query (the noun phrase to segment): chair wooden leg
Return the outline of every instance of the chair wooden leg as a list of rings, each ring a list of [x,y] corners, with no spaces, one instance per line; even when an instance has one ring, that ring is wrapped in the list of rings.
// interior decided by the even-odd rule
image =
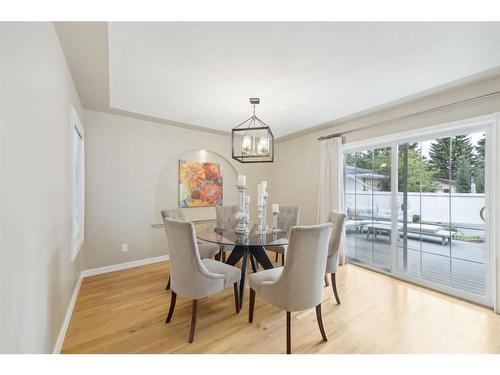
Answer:
[[[337,304],[341,304],[338,294],[336,284],[336,280],[335,273],[332,273],[331,275],[332,287],[333,291]]]
[[[171,301],[169,310],[168,315],[166,319],[165,323],[169,323],[170,322],[175,308],[176,300],[176,294],[173,290],[171,293]]]
[[[291,312],[287,311],[286,314],[286,338],[287,354],[291,354]]]
[[[226,251],[222,251],[222,262],[224,262],[225,264],[226,260]]]
[[[192,343],[194,339],[195,327],[196,323],[197,305],[198,300],[193,300],[192,309],[192,315],[190,331],[189,338],[189,343]]]
[[[233,285],[234,293],[235,305],[236,313],[238,314],[240,312],[239,301],[238,292],[239,294],[238,288],[238,284],[236,281]]]
[[[285,258],[284,252],[282,255],[281,253],[281,262],[282,266],[284,266]]]
[[[221,253],[220,251],[216,254],[215,255],[215,260],[220,261],[221,259]]]
[[[275,261],[277,264],[278,260],[279,254],[277,251],[275,257]]]
[[[249,323],[252,323],[253,321],[254,310],[255,302],[255,292],[254,290],[250,288],[249,308]]]
[[[169,276],[167,284],[165,290],[169,290],[170,288],[170,276]]]
[[[324,341],[328,341],[328,340],[324,327],[322,319],[321,307],[321,303],[316,306],[316,313],[318,325],[323,339]]]

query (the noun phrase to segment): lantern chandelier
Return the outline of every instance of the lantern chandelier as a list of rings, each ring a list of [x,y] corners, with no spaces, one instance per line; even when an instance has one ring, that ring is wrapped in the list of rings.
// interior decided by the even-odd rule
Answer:
[[[274,161],[274,137],[270,127],[261,120],[255,114],[255,105],[260,103],[260,98],[249,98],[250,102],[253,106],[253,115],[239,125],[232,129],[232,158],[242,163],[261,163]]]

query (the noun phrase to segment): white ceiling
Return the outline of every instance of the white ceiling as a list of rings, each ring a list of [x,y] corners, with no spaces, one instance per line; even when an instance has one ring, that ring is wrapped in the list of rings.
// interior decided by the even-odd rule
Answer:
[[[111,107],[148,116],[219,130],[228,131],[251,115],[248,97],[261,97],[261,103],[257,108],[257,115],[272,128],[275,136],[279,137],[346,116],[490,69],[500,65],[500,23],[228,23],[109,23],[109,102]]]

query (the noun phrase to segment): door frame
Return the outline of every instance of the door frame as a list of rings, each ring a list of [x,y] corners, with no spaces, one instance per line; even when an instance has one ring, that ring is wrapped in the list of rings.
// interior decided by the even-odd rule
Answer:
[[[443,137],[448,137],[481,130],[486,132],[485,153],[485,208],[485,220],[486,236],[485,240],[487,271],[487,281],[486,296],[480,296],[450,287],[420,279],[409,277],[397,271],[398,201],[398,183],[391,183],[391,217],[392,221],[391,246],[391,271],[387,272],[368,265],[350,260],[351,263],[415,284],[479,304],[498,309],[498,304],[496,300],[496,280],[497,280],[495,259],[500,259],[500,249],[496,249],[495,243],[495,184],[496,176],[495,169],[496,159],[496,133],[495,129],[500,113],[492,114],[429,126],[421,129],[413,129],[360,141],[351,142],[342,145],[342,154],[382,147],[391,147],[391,181],[398,181],[398,144],[406,142],[416,142]]]

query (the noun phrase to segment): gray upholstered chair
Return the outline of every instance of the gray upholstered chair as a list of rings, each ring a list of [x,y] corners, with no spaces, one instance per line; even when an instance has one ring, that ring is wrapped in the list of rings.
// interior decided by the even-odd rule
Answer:
[[[198,300],[222,291],[229,285],[233,284],[236,313],[239,313],[238,290],[238,284],[242,272],[237,268],[212,259],[201,259],[196,238],[194,226],[189,222],[166,218],[164,222],[169,248],[171,271],[171,301],[166,323],[170,323],[175,307],[177,294],[189,299],[193,300],[191,324],[189,342],[193,343],[196,322],[197,304]]]
[[[346,216],[345,214],[331,210],[328,216],[327,222],[332,224],[333,228],[331,237],[329,245],[325,277],[326,283],[328,280],[326,276],[329,272],[331,275],[331,280],[333,292],[337,303],[339,304],[341,303],[338,295],[336,283],[336,274],[338,267],[339,262],[340,244],[344,227]]]
[[[259,294],[265,301],[286,311],[287,353],[291,353],[291,312],[304,310],[309,308],[316,307],[316,314],[319,327],[323,340],[328,341],[323,325],[321,314],[321,303],[323,291],[323,278],[327,260],[328,246],[333,224],[327,223],[319,225],[298,227],[292,227],[290,234],[286,261],[284,267],[274,268],[260,272],[254,273],[249,276],[250,295],[249,322],[253,321],[255,301],[255,293]]]
[[[235,216],[239,209],[239,207],[235,205],[230,205],[226,206],[215,206],[216,212],[216,227],[222,229],[233,230],[236,225],[236,221]],[[233,250],[234,246],[222,246],[222,244],[219,248],[221,252],[222,261],[225,262],[226,260],[226,252]]]
[[[289,234],[292,227],[299,225],[299,216],[300,208],[292,206],[281,206],[279,209],[278,219],[277,223],[278,227]],[[267,247],[266,250],[276,252],[276,258],[275,260],[277,263],[279,254],[281,254],[282,266],[284,263],[285,255],[287,247],[286,245]]]
[[[199,241],[197,241],[200,255],[201,258],[212,258],[219,253],[219,249],[218,245],[214,244],[206,243]],[[166,210],[162,210],[161,213],[163,220],[169,218],[182,221],[186,221],[183,211],[180,209],[168,209]],[[170,287],[170,277],[169,277],[166,288],[167,291]]]

